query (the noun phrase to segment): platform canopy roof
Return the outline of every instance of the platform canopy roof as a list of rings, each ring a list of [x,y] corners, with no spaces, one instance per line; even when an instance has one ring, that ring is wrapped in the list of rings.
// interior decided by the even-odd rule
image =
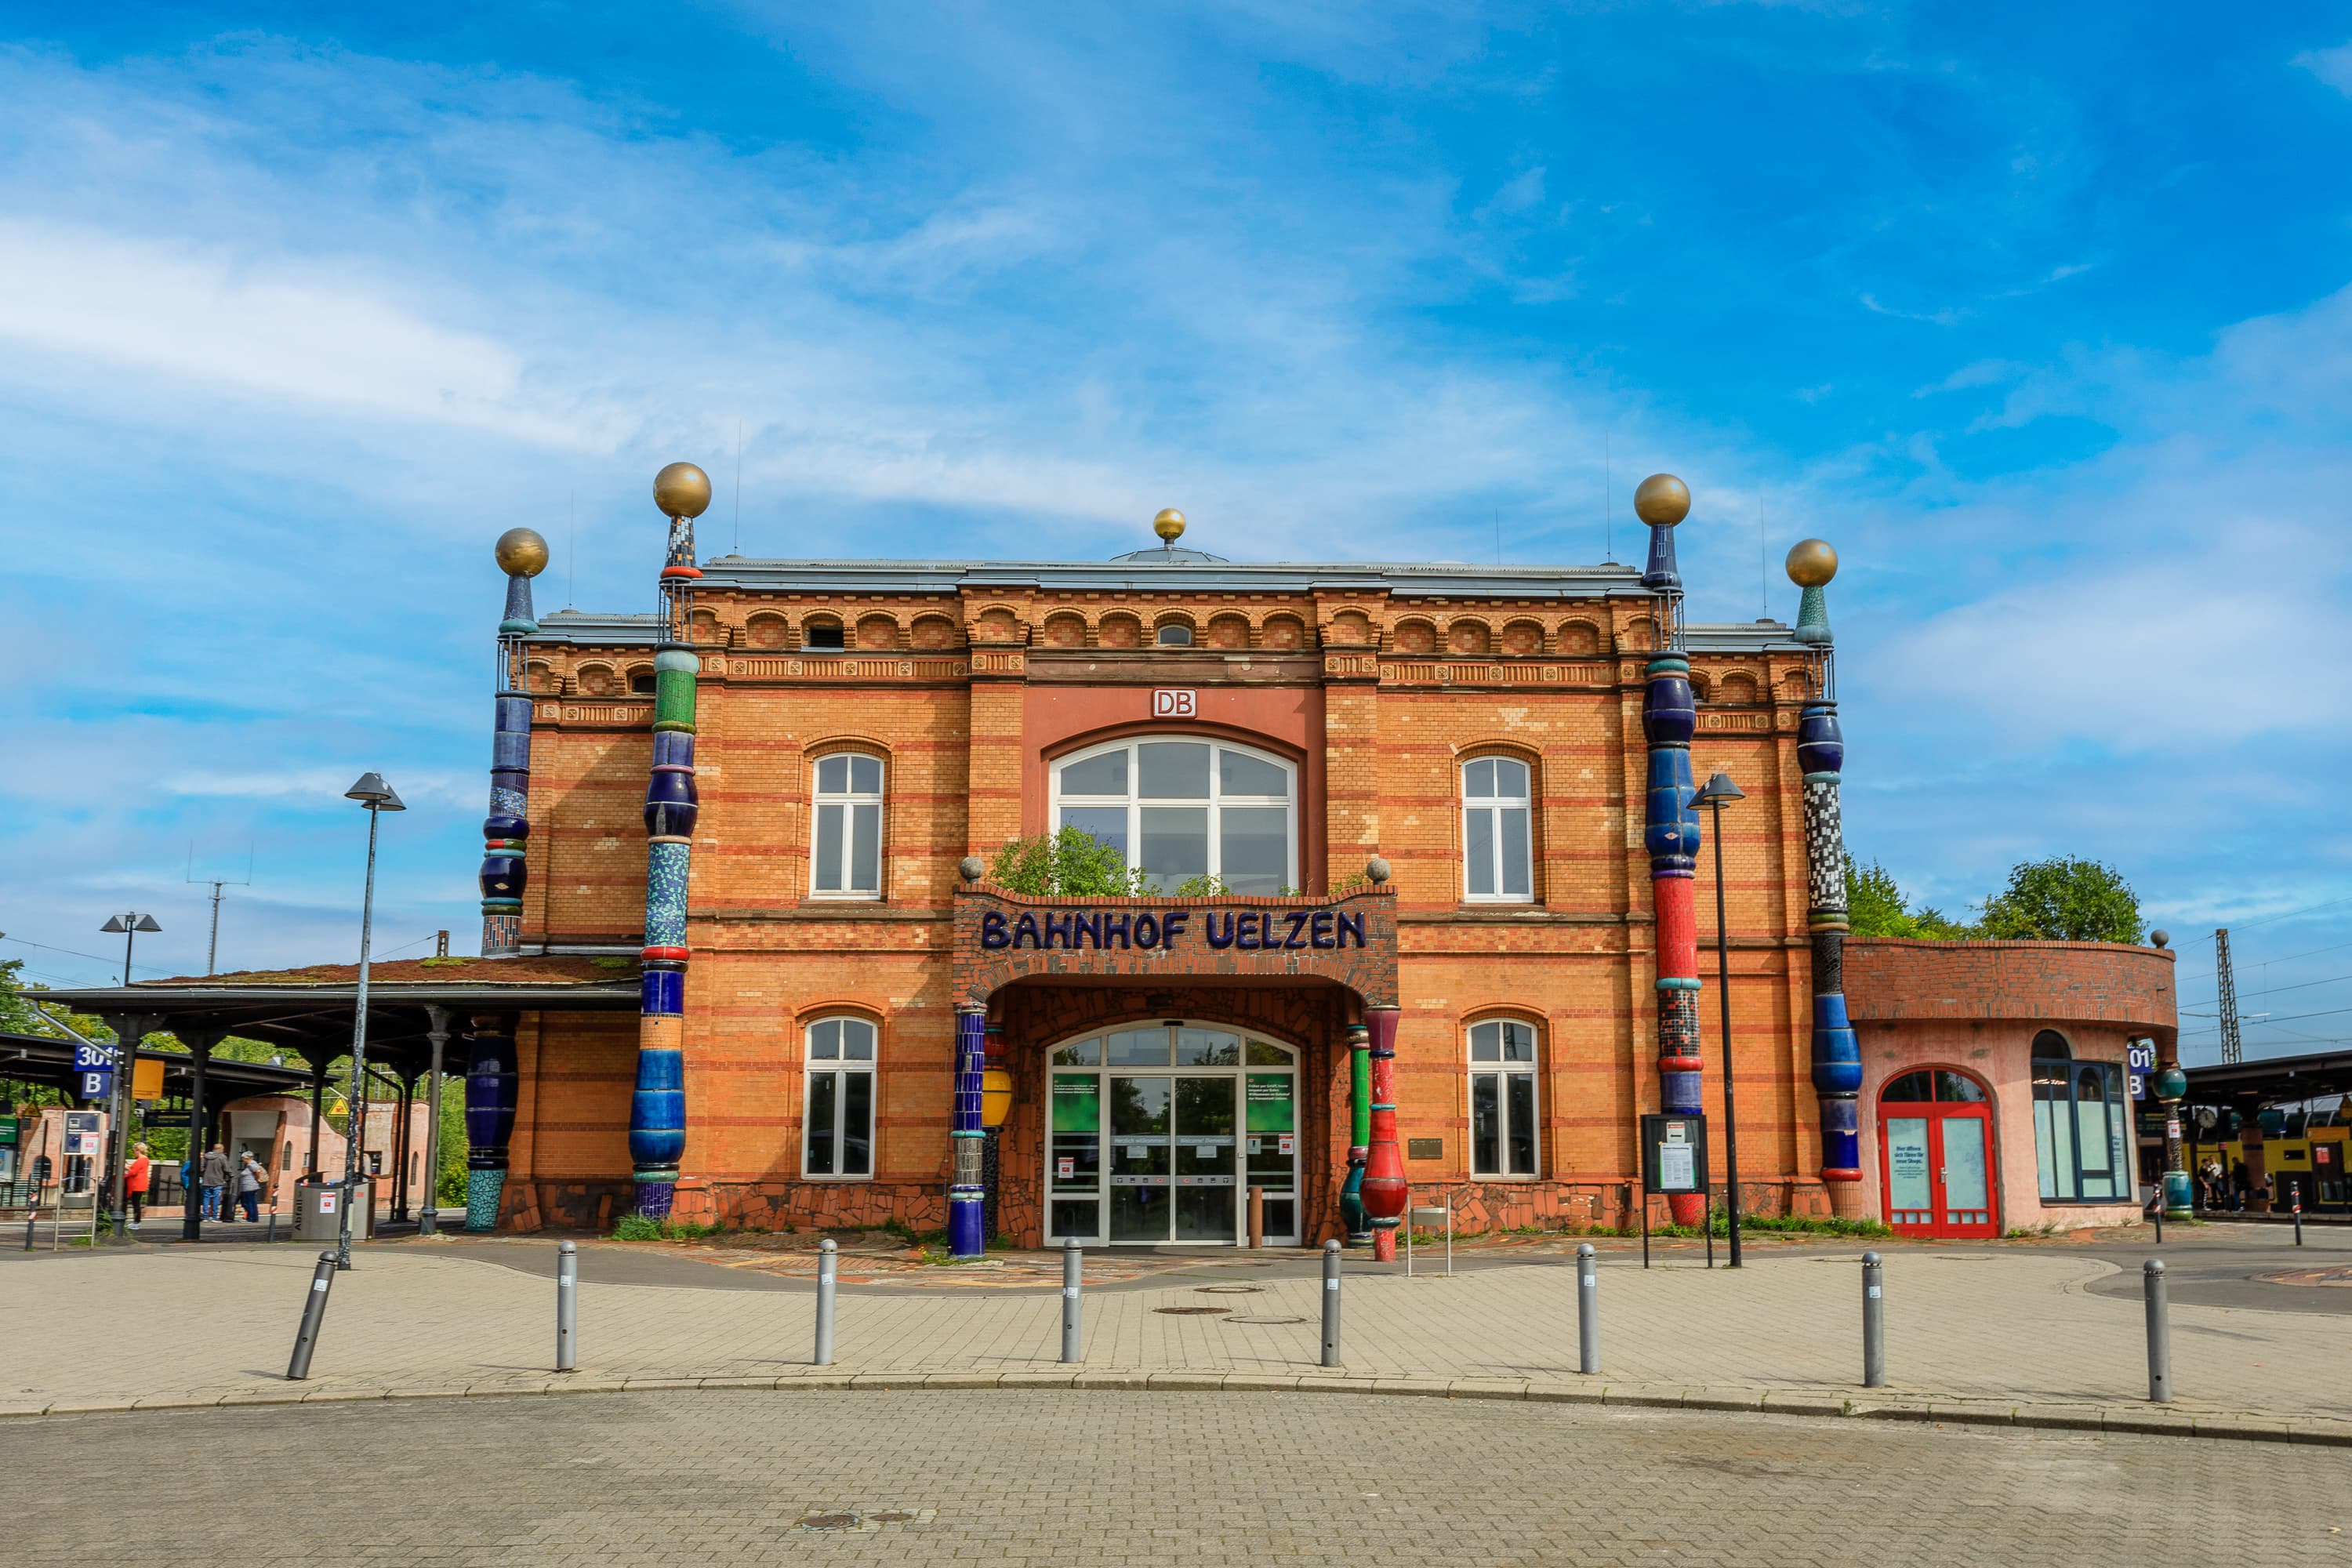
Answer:
[[[2352,1093],[2352,1049],[2294,1055],[2188,1068],[2188,1103],[2228,1107],[2252,1100],[2266,1105],[2294,1102],[2325,1096]]]

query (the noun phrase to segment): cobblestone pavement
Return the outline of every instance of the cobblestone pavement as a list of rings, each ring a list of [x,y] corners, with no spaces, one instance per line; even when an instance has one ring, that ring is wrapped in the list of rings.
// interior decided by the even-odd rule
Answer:
[[[139,1413],[0,1425],[0,1474],[54,1474],[60,1455],[102,1456],[105,1472],[137,1482],[14,1521],[9,1560],[32,1567],[180,1560],[253,1565],[389,1559],[448,1564],[946,1563],[1079,1568],[1094,1565],[1702,1563],[2315,1564],[2347,1560],[2339,1502],[2352,1487],[2352,1452],[2245,1444],[1420,1399],[1358,1400],[1286,1394],[809,1392],[689,1394]],[[264,1510],[246,1477],[279,1478]]]
[[[583,1268],[579,1374],[552,1379],[552,1279],[469,1258],[462,1247],[370,1247],[335,1286],[311,1380],[295,1386],[281,1376],[314,1258],[301,1247],[108,1249],[0,1268],[0,1313],[10,1352],[0,1367],[0,1415],[151,1404],[605,1386],[677,1379],[810,1380],[811,1301],[805,1289],[722,1289],[603,1283]],[[1614,1254],[1601,1268],[1602,1377],[1576,1375],[1572,1271],[1546,1262],[1412,1279],[1358,1272],[1345,1285],[1344,1378],[1352,1385],[1423,1389],[1473,1384],[1594,1398],[1715,1389],[1734,1407],[1843,1409],[1859,1400],[1859,1279],[1850,1255],[1761,1254],[1743,1271],[1639,1268],[1636,1258]],[[2267,1423],[2352,1439],[2352,1317],[2190,1305],[2173,1308],[2175,1406],[2147,1406],[2141,1303],[2088,1289],[2118,1265],[2077,1253],[1910,1250],[1890,1255],[1887,1273],[1889,1387],[1882,1397],[1990,1420],[2022,1405],[2053,1420],[2076,1410],[2095,1428],[2123,1411],[2239,1431]],[[1318,1377],[1319,1281],[1292,1269],[1229,1267],[1091,1293],[1086,1298],[1085,1373],[1231,1375],[1265,1382]],[[1058,1297],[1011,1293],[844,1290],[833,1375],[1037,1380],[1058,1375]]]

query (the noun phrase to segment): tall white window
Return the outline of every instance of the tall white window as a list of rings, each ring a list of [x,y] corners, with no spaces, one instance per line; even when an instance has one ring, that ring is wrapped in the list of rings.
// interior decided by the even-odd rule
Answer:
[[[1055,826],[1076,826],[1118,849],[1129,867],[1139,866],[1161,890],[1172,890],[1195,877],[1217,877],[1235,894],[1273,894],[1298,883],[1295,832],[1296,772],[1290,763],[1255,750],[1206,741],[1146,738],[1098,746],[1059,762],[1053,770],[1053,804]]]
[[[1470,1122],[1472,1173],[1476,1176],[1519,1177],[1538,1173],[1538,1134],[1535,1030],[1529,1025],[1511,1020],[1493,1020],[1474,1025],[1470,1031]]]
[[[814,807],[814,847],[811,892],[817,897],[877,898],[880,896],[884,766],[879,757],[844,752],[822,757],[815,764]]]
[[[1463,765],[1465,874],[1465,895],[1470,901],[1531,901],[1530,771],[1526,763],[1507,758],[1487,756]]]
[[[871,1022],[856,1017],[835,1017],[814,1022],[807,1028],[803,1173],[812,1177],[866,1177],[873,1173],[877,1029]]]

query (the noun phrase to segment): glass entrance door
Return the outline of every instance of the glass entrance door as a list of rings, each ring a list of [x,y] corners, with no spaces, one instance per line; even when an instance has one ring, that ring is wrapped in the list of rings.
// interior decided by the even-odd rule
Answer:
[[[1903,1075],[1882,1089],[1878,1121],[1885,1220],[1898,1233],[1936,1237],[1998,1236],[1996,1173],[1990,1138],[1990,1104],[1982,1085],[1965,1074],[1948,1069],[1927,1069]]]
[[[1046,1242],[1235,1245],[1246,1238],[1245,1188],[1264,1189],[1265,1240],[1279,1247],[1297,1245],[1299,1142],[1295,1124],[1296,1054],[1291,1047],[1223,1029],[1174,1022],[1110,1031],[1058,1046],[1050,1054],[1050,1134],[1047,1150]]]

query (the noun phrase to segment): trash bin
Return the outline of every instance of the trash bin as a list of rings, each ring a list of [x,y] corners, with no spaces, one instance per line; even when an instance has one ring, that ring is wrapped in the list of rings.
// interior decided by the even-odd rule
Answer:
[[[306,1176],[297,1183],[297,1240],[303,1242],[332,1243],[338,1241],[341,1224],[342,1182]],[[352,1188],[352,1233],[355,1241],[372,1237],[373,1218],[373,1182],[367,1176],[360,1176]]]

